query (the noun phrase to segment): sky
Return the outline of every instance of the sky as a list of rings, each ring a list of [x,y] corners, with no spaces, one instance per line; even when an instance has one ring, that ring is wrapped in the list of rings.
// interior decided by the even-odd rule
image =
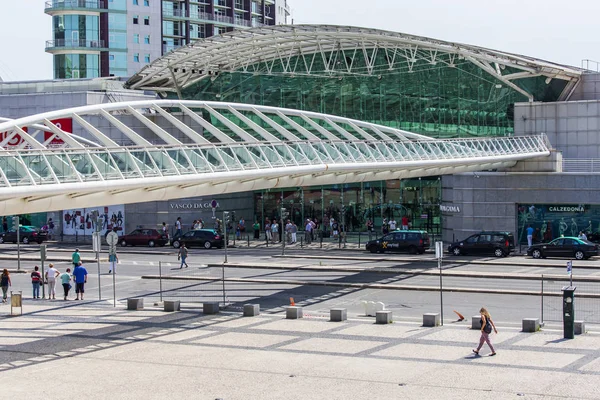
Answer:
[[[488,0],[287,0],[291,7],[295,24],[326,24],[374,28],[481,46],[540,58],[559,63],[580,66],[583,59],[600,60],[600,36],[597,32],[597,17],[600,13],[600,1],[594,0],[504,0],[500,1]],[[6,81],[52,79],[52,56],[44,52],[45,41],[52,39],[51,17],[43,13],[45,0],[0,0],[0,77]]]

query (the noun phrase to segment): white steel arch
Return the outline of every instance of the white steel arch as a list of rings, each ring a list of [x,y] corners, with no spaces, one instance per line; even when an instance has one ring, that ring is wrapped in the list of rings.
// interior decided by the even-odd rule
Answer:
[[[452,67],[462,63],[471,63],[485,71],[501,83],[512,88],[533,101],[533,95],[514,83],[520,79],[542,76],[547,77],[547,82],[557,78],[568,82],[560,99],[566,99],[578,82],[582,73],[581,69],[530,57],[471,45],[394,32],[366,28],[328,25],[278,25],[226,32],[220,35],[198,40],[188,45],[176,49],[148,65],[128,80],[126,85],[133,89],[142,89],[175,92],[206,78],[212,78],[220,73],[237,71],[252,74],[258,73],[270,75],[339,77],[355,75],[378,76],[400,70],[416,71],[420,60],[425,61],[420,68],[428,68],[439,63]],[[384,54],[385,62],[379,64],[375,62],[378,54]]]
[[[394,179],[506,168],[520,160],[549,155],[549,144],[545,136],[437,140],[424,136],[379,125],[319,113],[243,104],[169,100],[156,100],[95,105],[50,112],[0,123],[0,132],[7,132],[6,139],[0,143],[0,215],[162,200],[275,188]],[[50,121],[69,117],[84,140],[63,131]],[[39,131],[50,130],[55,136],[39,141],[33,129]],[[20,135],[24,142],[16,146],[6,145],[14,135]]]

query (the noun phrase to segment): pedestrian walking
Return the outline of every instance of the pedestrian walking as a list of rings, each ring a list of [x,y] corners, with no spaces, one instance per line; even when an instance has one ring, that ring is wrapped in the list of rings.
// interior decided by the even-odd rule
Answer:
[[[181,217],[178,217],[175,224],[176,231],[174,237],[177,237],[181,235],[182,233]]]
[[[52,240],[54,236],[54,232],[55,226],[52,218],[50,218],[47,223],[48,229],[48,240]]]
[[[72,261],[74,269],[77,266],[81,260],[81,256],[79,252],[79,249],[75,249],[75,251],[76,252],[72,253]]]
[[[188,250],[185,244],[186,243],[182,243],[178,253],[178,260],[182,260],[181,261],[180,269],[182,269],[184,264],[185,264],[185,267],[188,268],[188,264],[186,263],[186,259],[188,255]]]
[[[492,330],[497,334],[498,333],[494,323],[489,313],[486,308],[482,307],[480,310],[481,320],[480,318],[481,328],[481,335],[479,345],[476,350],[472,352],[479,356],[479,352],[485,342],[490,348],[491,352],[490,356],[495,356],[496,354],[495,350],[493,346],[489,337],[489,334],[491,334]]]
[[[532,225],[528,225],[527,230],[527,236],[528,246],[531,247],[533,243],[533,237],[534,229],[530,226]]]
[[[286,234],[286,239],[285,239],[288,244],[292,244],[292,224],[290,220],[288,219],[284,229]]]
[[[50,262],[48,271],[46,271],[45,276],[48,287],[48,299],[55,299],[55,295],[56,279],[60,274],[58,270],[53,267],[55,266],[51,263]]]
[[[84,296],[85,283],[87,283],[87,274],[88,276],[87,270],[83,266],[81,260],[73,271],[73,278],[75,282],[76,286],[76,296],[77,294],[76,300],[83,300]]]
[[[258,220],[253,224],[254,238],[255,239],[259,239],[260,235],[260,224]]]
[[[33,298],[35,299],[39,299],[40,297],[40,286],[42,282],[42,278],[38,266],[34,266],[34,270],[31,274],[32,285],[33,289]]]
[[[1,276],[0,277],[0,286],[2,290],[3,294],[3,298],[2,302],[7,304],[7,297],[8,289],[11,285],[11,281],[9,273],[7,269],[4,269]]]
[[[313,223],[308,219],[306,220],[305,231],[305,241],[307,245],[311,243],[312,239],[312,237]]]
[[[267,218],[265,222],[265,237],[267,241],[272,241],[271,224],[269,219]]]
[[[297,236],[298,226],[294,223],[296,222],[292,222],[291,233],[291,243],[294,244],[297,242]]]
[[[273,220],[273,224],[272,222],[271,227],[272,240],[274,243],[280,241],[279,236],[279,226],[276,220]]]
[[[64,293],[64,301],[68,300],[68,295],[70,290],[72,286],[71,286],[70,282],[72,278],[71,273],[71,269],[67,268],[65,273],[60,274],[60,279],[63,287]]]

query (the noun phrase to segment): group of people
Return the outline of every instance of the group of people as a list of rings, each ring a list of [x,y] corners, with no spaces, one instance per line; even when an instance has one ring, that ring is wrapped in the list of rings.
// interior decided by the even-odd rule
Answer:
[[[40,287],[46,283],[48,292],[48,299],[56,299],[56,287],[57,281],[61,282],[64,293],[63,300],[68,300],[69,293],[72,287],[71,280],[76,284],[76,300],[84,300],[85,283],[87,283],[87,271],[80,260],[78,251],[76,251],[77,255],[77,261],[71,273],[71,268],[67,268],[65,272],[61,273],[51,262],[43,277],[36,265],[30,275],[32,286],[32,299],[40,299]],[[4,269],[0,277],[0,286],[3,294],[2,303],[7,303],[8,295],[8,290],[12,283],[8,269]]]

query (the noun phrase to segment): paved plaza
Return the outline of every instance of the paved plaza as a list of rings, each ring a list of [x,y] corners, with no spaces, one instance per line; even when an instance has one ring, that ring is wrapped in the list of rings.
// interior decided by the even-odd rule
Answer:
[[[115,308],[107,302],[25,302],[25,315],[8,317],[10,306],[0,308],[0,374],[4,397],[14,399],[71,399],[75,396],[87,399],[155,399],[176,398],[212,399],[311,399],[478,398],[490,396],[496,399],[523,398],[600,398],[597,382],[600,375],[600,335],[590,328],[588,333],[573,340],[564,340],[559,326],[547,327],[535,334],[522,333],[518,326],[497,321],[499,334],[493,338],[498,354],[491,358],[486,346],[477,358],[470,352],[480,337],[467,322],[458,322],[435,328],[422,327],[420,321],[400,317],[389,325],[376,325],[373,318],[352,314],[346,322],[329,322],[328,316],[305,308],[305,318],[289,321],[280,310],[269,310],[256,317],[243,317],[240,309],[225,310],[217,315],[203,315],[199,308],[183,308],[182,312],[166,313],[156,306],[139,311],[127,311],[122,303]],[[32,382],[37,382],[32,396]]]

